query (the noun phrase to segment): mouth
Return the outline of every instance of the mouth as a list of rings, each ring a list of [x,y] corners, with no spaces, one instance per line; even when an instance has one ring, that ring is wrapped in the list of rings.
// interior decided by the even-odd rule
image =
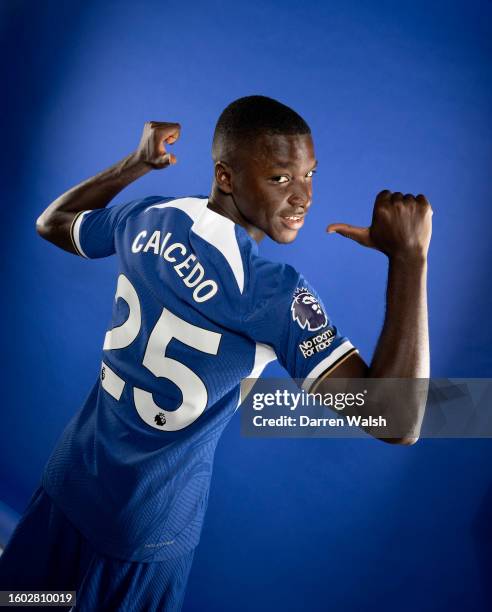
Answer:
[[[303,226],[304,222],[304,214],[298,215],[280,216],[283,225],[287,228],[293,230],[299,230]]]

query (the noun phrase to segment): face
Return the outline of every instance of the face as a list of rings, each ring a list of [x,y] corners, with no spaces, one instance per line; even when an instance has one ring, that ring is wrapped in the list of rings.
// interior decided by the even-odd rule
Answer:
[[[288,243],[293,241],[303,224],[312,200],[312,179],[316,165],[312,137],[308,135],[263,135],[256,139],[254,144],[249,145],[234,158],[234,166],[231,170],[231,191],[235,204],[244,218],[253,226],[279,243]]]

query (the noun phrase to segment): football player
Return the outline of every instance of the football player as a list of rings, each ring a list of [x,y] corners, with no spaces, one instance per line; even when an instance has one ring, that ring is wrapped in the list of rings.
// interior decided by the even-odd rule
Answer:
[[[148,172],[170,168],[178,160],[168,149],[181,135],[178,123],[146,122],[138,148],[110,168],[70,189],[49,205],[36,222],[39,235],[63,249],[85,258],[117,256],[119,268],[111,326],[104,338],[100,374],[81,409],[71,420],[48,461],[42,480],[0,560],[0,589],[77,590],[78,610],[179,610],[207,504],[214,453],[219,436],[238,407],[241,378],[258,376],[267,363],[277,358],[293,378],[308,381],[307,389],[321,391],[331,378],[425,378],[430,375],[426,299],[426,261],[431,232],[431,207],[424,196],[382,191],[376,199],[370,228],[333,224],[327,229],[385,253],[389,260],[386,318],[372,361],[367,366],[351,343],[330,320],[320,296],[303,275],[289,265],[269,261],[258,254],[258,244],[265,235],[282,244],[296,239],[311,206],[316,159],[310,127],[294,110],[265,96],[249,96],[230,103],[217,121],[213,141],[214,176],[210,196],[180,198],[151,196],[115,206],[107,206],[122,189]],[[416,441],[425,406],[417,401],[409,412],[403,435],[385,441],[409,445]],[[302,350],[311,337],[322,334],[324,341],[317,351]]]

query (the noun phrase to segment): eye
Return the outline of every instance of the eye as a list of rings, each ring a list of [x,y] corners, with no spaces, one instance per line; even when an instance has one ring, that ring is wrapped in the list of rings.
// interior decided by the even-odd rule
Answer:
[[[285,175],[280,175],[282,176],[276,176],[271,178],[270,180],[276,183],[285,183],[289,181],[289,177]]]
[[[314,169],[310,171],[306,174],[307,179],[308,178],[312,178],[316,172],[316,170]]]

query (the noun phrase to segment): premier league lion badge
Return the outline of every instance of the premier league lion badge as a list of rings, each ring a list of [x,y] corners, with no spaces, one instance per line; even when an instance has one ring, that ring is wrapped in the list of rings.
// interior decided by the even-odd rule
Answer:
[[[297,322],[302,329],[307,329],[310,331],[316,331],[327,325],[327,317],[318,301],[308,289],[304,288],[297,288],[294,295],[291,307],[292,316],[293,320]]]

